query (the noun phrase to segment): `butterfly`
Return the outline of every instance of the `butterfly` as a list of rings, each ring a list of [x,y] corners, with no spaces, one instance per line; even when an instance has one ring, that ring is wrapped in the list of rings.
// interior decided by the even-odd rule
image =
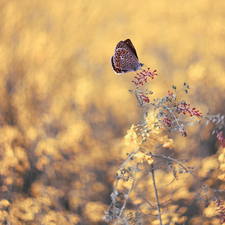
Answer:
[[[126,39],[125,41],[121,41],[118,43],[114,52],[114,54],[111,58],[111,64],[112,68],[117,75],[121,75],[121,74],[139,70],[144,64],[140,63],[135,49],[130,39]]]

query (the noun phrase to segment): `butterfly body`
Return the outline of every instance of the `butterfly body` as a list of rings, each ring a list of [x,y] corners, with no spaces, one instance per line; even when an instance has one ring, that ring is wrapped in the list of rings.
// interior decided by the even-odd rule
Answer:
[[[136,71],[142,67],[144,65],[143,64],[139,62],[137,54],[135,49],[130,39],[126,39],[125,41],[121,41],[118,43],[114,52],[114,54],[111,58],[111,64],[114,71],[117,75],[134,71]]]

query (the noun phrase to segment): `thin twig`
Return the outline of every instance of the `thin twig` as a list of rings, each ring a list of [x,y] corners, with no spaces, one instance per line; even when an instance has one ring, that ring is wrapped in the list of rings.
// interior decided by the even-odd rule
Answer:
[[[158,217],[160,225],[162,225],[161,217],[160,206],[158,196],[158,192],[157,191],[155,179],[154,172],[154,167],[152,163],[151,165],[151,169],[153,184],[154,189],[156,200],[158,213]]]
[[[129,196],[131,192],[131,191],[133,188],[134,183],[135,181],[135,177],[138,170],[138,162],[135,167],[134,174],[132,180],[133,178],[133,181],[129,190],[126,196],[125,197],[125,201],[120,211],[120,213],[117,219],[117,220],[114,225],[116,225],[118,222],[124,210],[126,205],[129,198]]]
[[[159,190],[168,186],[173,183],[176,178],[174,177],[172,181],[169,183],[159,188],[156,189]]]
[[[221,192],[219,191],[218,191],[214,189],[213,189],[209,186],[207,185],[196,176],[192,173],[190,173],[190,171],[184,164],[173,158],[167,157],[169,156],[156,155],[152,155],[152,157],[156,157],[166,159],[174,162],[178,164],[179,165],[188,172],[197,180],[202,184],[203,188],[207,188],[211,190],[218,199],[219,197],[217,196],[217,192]]]
[[[140,147],[138,147],[133,153],[132,152],[130,156],[129,154],[129,158],[123,162],[121,166],[117,169],[118,171],[121,167],[123,170],[125,166],[132,158],[140,149]]]

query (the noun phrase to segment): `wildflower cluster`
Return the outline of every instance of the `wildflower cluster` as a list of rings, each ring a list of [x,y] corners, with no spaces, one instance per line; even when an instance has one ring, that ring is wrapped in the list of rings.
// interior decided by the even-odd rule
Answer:
[[[225,138],[223,134],[223,131],[222,131],[217,134],[217,138],[219,141],[222,147],[225,148]]]
[[[167,127],[169,132],[172,130],[179,131],[182,136],[186,137],[188,135],[184,129],[184,125],[192,125],[192,123],[188,123],[188,119],[186,118],[181,119],[178,115],[182,113],[184,115],[189,114],[191,118],[195,116],[198,118],[202,118],[202,113],[195,108],[191,108],[189,103],[188,105],[185,101],[175,102],[178,92],[182,90],[186,93],[188,93],[188,89],[190,89],[189,84],[188,86],[185,82],[183,86],[179,91],[175,86],[172,86],[175,92],[175,94],[169,91],[168,91],[167,95],[160,99],[161,98],[154,99],[154,102],[149,103],[154,107],[155,118],[156,117],[158,122],[154,125],[160,128],[160,129],[165,126]],[[135,90],[135,94],[137,98],[139,103],[139,107],[143,107],[150,102],[149,98],[146,96],[153,93],[146,90],[138,90],[138,86],[139,84],[143,85],[143,82],[147,82],[147,78],[150,77],[153,79],[156,74],[156,69],[151,73],[149,67],[147,71],[144,70],[135,76],[136,81],[132,81],[136,86]]]
[[[179,106],[178,104],[177,107],[178,113],[182,113],[181,112],[185,115],[187,113],[189,113],[191,117],[194,115],[198,117],[199,118],[200,118],[202,113],[200,112],[198,112],[200,111],[195,109],[197,108],[190,108],[190,104],[188,104],[184,101],[182,101]]]
[[[139,95],[142,100],[148,103],[149,103],[149,98],[146,96],[142,94]]]
[[[138,147],[138,146],[142,148],[147,147],[151,149],[160,144],[165,148],[167,148],[171,149],[175,146],[173,140],[168,138],[168,135],[163,135],[165,136],[160,135],[163,131],[165,128],[163,127],[159,128],[159,127],[154,125],[158,123],[157,120],[152,115],[148,115],[146,118],[145,124],[141,124],[133,125],[131,126],[130,130],[127,131],[127,135],[124,137],[126,146],[134,145]]]
[[[157,149],[163,150],[162,148],[172,149],[175,147],[173,139],[169,139],[168,135],[164,135],[162,131],[179,131],[183,137],[187,137],[185,126],[192,125],[196,118],[200,119],[205,118],[200,111],[184,101],[176,102],[177,93],[183,90],[186,94],[190,88],[185,82],[179,90],[173,85],[174,93],[169,90],[164,97],[155,99],[151,102],[147,96],[149,94],[153,94],[153,92],[147,90],[139,90],[139,85],[147,82],[149,76],[152,80],[156,74],[156,69],[151,73],[149,67],[147,71],[144,70],[135,76],[136,81],[132,81],[135,85],[135,90],[129,90],[135,95],[141,109],[142,121],[136,125],[132,125],[124,138],[126,147],[123,148],[128,157],[119,168],[114,178],[116,178],[114,190],[111,195],[112,202],[108,210],[105,214],[104,219],[108,222],[112,220],[116,221],[115,224],[125,224],[124,221],[134,223],[142,224],[142,219],[143,211],[147,210],[149,215],[157,208],[159,224],[162,224],[162,220],[161,215],[168,211],[163,212],[164,207],[170,199],[163,201],[160,200],[160,189],[164,189],[175,181],[179,182],[178,176],[188,173],[201,183],[202,187],[198,194],[198,200],[203,201],[206,209],[210,204],[210,200],[208,197],[208,191],[212,192],[214,196],[216,191],[197,178],[194,172],[194,167],[186,165],[187,160],[179,160],[165,154],[161,155],[156,154]],[[132,192],[134,188],[137,192],[139,197],[133,204],[138,204],[138,208],[140,212],[126,214],[126,209],[128,201],[132,201]],[[141,195],[145,188],[149,189],[147,174],[151,174],[151,182],[155,196],[155,200],[154,204]],[[157,189],[157,180],[155,180],[155,170],[163,170],[172,176],[168,181],[162,182],[162,187]],[[222,201],[217,200],[215,203],[218,208],[219,216],[221,219],[221,223],[225,223],[225,212]],[[208,121],[216,124],[215,128],[219,130],[223,121],[223,116],[212,117],[208,116]],[[225,147],[225,139],[222,130],[219,134],[217,130],[217,138],[223,147]],[[144,106],[152,107],[152,113],[144,113]],[[141,177],[148,183],[146,187],[141,183]],[[185,189],[181,190],[177,190],[177,193],[188,192]],[[148,192],[148,198],[151,198],[153,191]],[[134,146],[136,150],[130,151]],[[184,222],[187,218],[182,218]],[[222,162],[224,158],[220,157]]]
[[[138,85],[143,85],[144,81],[145,83],[147,82],[147,78],[149,77],[153,79],[155,78],[153,77],[157,75],[156,70],[155,70],[151,72],[149,67],[146,72],[146,70],[142,70],[142,72],[138,73],[137,72],[137,76],[135,76],[136,81],[131,81],[136,85],[135,87],[135,91],[139,93],[135,96],[138,96],[139,101],[140,105],[143,105],[142,101],[143,102],[149,103],[150,102],[148,97],[145,95],[149,94],[147,93],[144,94],[142,90],[140,91],[136,90],[138,89]]]
[[[163,122],[165,122],[169,128],[170,126],[171,128],[171,120],[168,119],[168,117],[164,117]]]
[[[216,138],[218,139],[222,147],[225,148],[225,139],[223,131],[219,131],[224,128],[225,124],[224,120],[225,116],[224,115],[220,115],[220,113],[216,115],[209,115],[209,110],[208,108],[206,115],[204,116],[205,120],[206,127],[209,123],[213,125],[213,129],[212,134],[217,134]]]
[[[136,85],[136,89],[138,89],[138,85],[140,84],[143,85],[143,82],[147,82],[147,78],[150,77],[153,79],[154,79],[154,76],[158,75],[156,74],[156,70],[155,69],[152,73],[150,70],[150,68],[148,68],[147,71],[143,70],[141,71],[143,72],[137,73],[137,76],[135,76],[136,80],[137,81],[131,81]]]
[[[169,90],[167,96],[168,99],[172,99],[173,98],[173,94],[172,92],[171,94]]]
[[[221,220],[221,224],[225,223],[225,209],[223,205],[224,205],[224,201],[222,201],[218,199],[213,203],[216,205],[217,209],[216,211],[219,213],[219,216],[218,216]]]
[[[195,108],[191,108],[189,103],[188,105],[185,101],[178,102],[174,102],[176,101],[176,97],[179,91],[183,90],[186,93],[188,93],[188,89],[190,89],[189,84],[188,86],[185,82],[183,86],[180,90],[177,90],[175,86],[173,86],[174,91],[175,89],[175,94],[171,93],[173,92],[168,91],[167,95],[160,99],[160,98],[155,99],[153,100],[155,101],[150,104],[155,107],[154,108],[155,115],[159,122],[156,126],[163,127],[163,126],[167,127],[169,132],[172,130],[178,131],[180,132],[182,136],[186,137],[187,135],[186,131],[184,130],[184,126],[187,125],[192,125],[192,123],[188,123],[188,120],[193,120],[194,116],[198,117],[196,118],[201,118],[201,112]],[[178,114],[182,114],[181,113],[184,115],[189,114],[191,118],[187,118],[187,117],[183,118]]]
[[[182,136],[186,137],[187,135],[186,131],[184,129],[180,129],[179,132],[180,132]]]

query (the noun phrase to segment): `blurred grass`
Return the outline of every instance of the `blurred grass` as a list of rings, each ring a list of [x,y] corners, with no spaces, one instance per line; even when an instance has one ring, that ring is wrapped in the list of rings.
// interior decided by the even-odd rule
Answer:
[[[189,95],[182,96],[186,101],[204,113],[208,105],[213,113],[224,113],[225,59],[225,25],[224,1],[201,0],[197,1],[172,0],[146,1],[83,1],[79,0],[73,1],[26,1],[0,1],[0,111],[1,197],[9,200],[11,206],[0,219],[3,223],[5,219],[13,224],[40,224],[40,220],[45,224],[59,224],[63,223],[76,224],[100,224],[103,212],[107,207],[115,170],[120,165],[121,149],[120,141],[133,123],[137,123],[141,118],[135,99],[127,91],[134,88],[132,81],[134,73],[116,77],[110,66],[110,58],[118,41],[130,38],[134,44],[141,62],[152,69],[156,69],[159,75],[146,86],[155,93],[152,98],[162,97],[174,85],[180,88],[186,81],[191,87]],[[185,151],[189,157],[194,152],[200,158],[215,148],[215,143],[205,138],[202,144],[199,137],[209,137],[195,127],[194,136],[186,140],[181,137],[175,138],[178,148],[177,152],[183,155]],[[201,130],[207,129],[202,125]]]

